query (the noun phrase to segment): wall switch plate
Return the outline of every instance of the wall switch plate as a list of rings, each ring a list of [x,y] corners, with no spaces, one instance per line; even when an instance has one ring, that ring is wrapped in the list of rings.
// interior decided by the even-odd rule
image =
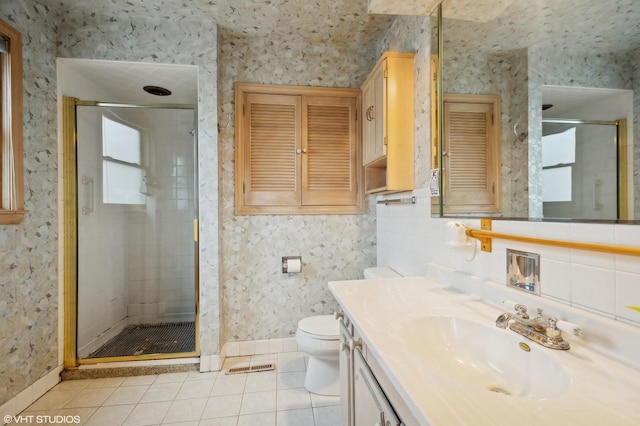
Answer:
[[[540,256],[539,254],[507,249],[506,260],[507,266],[506,270],[507,282],[507,286],[513,287],[526,292],[540,295]]]

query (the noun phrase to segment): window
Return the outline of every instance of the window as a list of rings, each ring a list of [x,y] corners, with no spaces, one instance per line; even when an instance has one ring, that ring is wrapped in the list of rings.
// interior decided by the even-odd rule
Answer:
[[[22,68],[21,37],[20,33],[5,22],[0,19],[0,181],[0,224],[16,224],[22,222],[26,213],[23,203],[24,188],[23,183],[22,100]]]
[[[572,166],[575,162],[576,146],[576,128],[574,127],[562,132],[545,136],[542,137],[542,182],[543,186],[542,191],[542,202],[568,202],[572,201]]]
[[[501,156],[500,151],[500,97],[491,95],[444,94],[443,134],[444,208],[445,213],[466,212],[499,212],[501,204],[500,173]]]
[[[103,204],[146,204],[146,197],[140,190],[143,183],[144,175],[141,158],[141,133],[138,129],[102,116],[103,145]]]
[[[363,192],[359,187],[362,173],[360,147],[360,132],[356,118],[357,102],[359,98],[359,90],[249,84],[238,83],[236,90],[236,214],[338,214],[361,213],[363,209]]]

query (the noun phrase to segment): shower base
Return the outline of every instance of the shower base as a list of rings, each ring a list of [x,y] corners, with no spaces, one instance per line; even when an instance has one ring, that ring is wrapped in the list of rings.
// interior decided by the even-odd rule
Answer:
[[[174,353],[195,352],[195,322],[177,322],[173,323],[132,325],[127,327],[120,333],[91,354],[86,358],[94,358]]]

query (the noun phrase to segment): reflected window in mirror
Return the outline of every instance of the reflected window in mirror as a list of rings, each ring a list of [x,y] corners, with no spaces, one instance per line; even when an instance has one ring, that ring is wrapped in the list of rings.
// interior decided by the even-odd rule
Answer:
[[[0,224],[16,224],[22,222],[25,213],[23,203],[23,188],[22,107],[22,66],[21,33],[4,21],[0,20],[0,154]]]
[[[542,170],[543,184],[542,195],[543,203],[562,202],[571,202],[572,198],[572,171],[575,160],[575,139],[576,129],[574,127],[556,134],[546,134],[543,130],[542,145]]]

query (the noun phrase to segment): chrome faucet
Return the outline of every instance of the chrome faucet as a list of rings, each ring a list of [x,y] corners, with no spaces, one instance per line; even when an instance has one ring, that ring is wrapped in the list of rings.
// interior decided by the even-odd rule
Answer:
[[[562,331],[558,326],[558,319],[554,317],[544,318],[542,314],[542,309],[538,309],[538,314],[536,318],[530,319],[525,306],[520,304],[514,304],[514,308],[517,314],[503,313],[496,320],[496,327],[504,329],[508,328],[517,333],[545,347],[560,350],[566,350],[570,349],[570,345],[562,336]],[[582,331],[574,324],[570,323],[565,323],[570,330],[576,335],[581,335]]]

